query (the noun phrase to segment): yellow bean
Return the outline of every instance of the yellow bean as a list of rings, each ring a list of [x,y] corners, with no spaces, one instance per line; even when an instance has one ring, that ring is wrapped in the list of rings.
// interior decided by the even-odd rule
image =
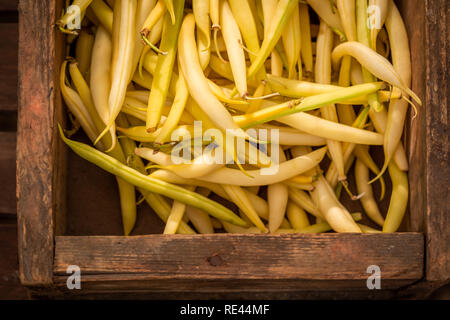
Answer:
[[[178,201],[174,201],[172,205],[171,211],[166,223],[166,225],[163,234],[174,234],[176,233],[183,218],[183,216],[186,210],[187,205],[183,203]],[[196,187],[190,186],[185,187],[187,190],[194,191]]]
[[[343,28],[346,38],[350,41],[357,41],[356,20],[356,5],[355,0],[336,0],[336,4],[339,11],[339,15],[340,15]]]
[[[212,234],[214,233],[214,229],[210,218],[207,213],[198,209],[191,207],[188,206],[186,209],[186,215],[192,223],[197,231],[201,234]]]
[[[261,48],[256,58],[252,63],[248,71],[248,78],[252,78],[263,66],[266,59],[270,55],[281,36],[282,33],[293,11],[296,7],[297,1],[285,0],[279,0],[279,1],[273,14],[273,17],[268,31],[265,35]]]
[[[246,46],[250,52],[255,53],[259,52],[260,46],[258,36],[257,25],[254,18],[249,0],[230,0],[228,1],[232,11],[232,13],[238,25]],[[257,57],[250,53],[250,60],[253,61]]]
[[[343,30],[338,12],[333,12],[330,6],[330,2],[327,0],[305,0],[319,16],[323,20],[334,30],[332,31],[338,31],[343,36]]]
[[[164,53],[160,50],[154,45],[157,42],[156,39],[147,39],[150,34],[150,38],[152,38],[152,32],[154,37],[155,35],[154,30],[157,26],[164,19],[164,15],[167,9],[166,6],[165,1],[159,0],[153,7],[144,21],[141,27],[140,34],[143,40],[150,48],[159,53]]]
[[[359,160],[357,160],[355,166],[355,177],[357,189],[358,193],[362,195],[360,200],[363,207],[366,213],[372,221],[376,222],[378,225],[383,226],[384,220],[380,212],[377,204],[375,200],[374,200],[372,188],[369,184],[369,169]]]
[[[100,0],[93,0],[90,6],[90,7],[97,18],[103,27],[107,30],[110,35],[112,34],[113,24],[113,12],[111,9],[104,1]]]
[[[170,136],[180,121],[183,115],[185,107],[189,97],[189,93],[184,77],[181,73],[178,79],[177,84],[177,88],[176,93],[173,104],[170,109],[167,120],[164,123],[162,127],[161,132],[156,139],[155,143],[159,144],[163,144],[169,140]],[[160,111],[163,113],[163,110]]]
[[[384,135],[386,129],[387,123],[387,114],[385,110],[379,112],[375,112],[372,108],[369,112],[369,115],[375,128],[377,132]],[[400,143],[397,148],[393,157],[399,167],[404,171],[408,171],[408,161],[406,156],[406,152]],[[352,72],[351,70],[352,81],[354,84],[363,83],[361,68],[357,66],[355,69],[355,65],[352,61]],[[378,178],[385,172],[386,166],[377,177]]]
[[[267,191],[267,196],[269,207],[269,229],[270,233],[274,233],[281,225],[284,218],[289,198],[289,193],[288,188],[285,184],[281,183],[276,183],[268,186]],[[280,163],[286,162],[286,158],[282,149],[280,148],[279,152],[280,156]]]
[[[235,185],[229,185],[223,184],[222,186],[230,198],[247,217],[257,228],[263,232],[268,232],[257,213],[251,202],[247,196],[246,192],[240,187]]]
[[[306,213],[301,207],[297,206],[294,202],[290,201],[287,208],[287,216],[289,220],[289,221],[294,229],[302,229],[308,227],[310,224],[308,217]]]
[[[89,82],[90,74],[90,70],[91,59],[94,42],[94,36],[87,31],[82,30],[79,35],[76,46],[76,50],[75,57],[78,63],[79,69],[85,79]]]
[[[311,77],[313,70],[313,56],[310,25],[310,20],[308,8],[306,4],[299,3],[300,13],[300,18],[301,40],[301,57],[307,73],[306,77]]]
[[[391,5],[392,0],[369,0],[369,5],[368,9],[375,10],[371,12],[371,17],[375,17],[375,24],[371,24],[370,32],[371,46],[372,48],[376,48],[377,37],[385,22]],[[376,25],[377,22],[379,22],[379,26]]]
[[[416,103],[421,106],[422,104],[420,99],[404,82],[388,60],[363,44],[356,42],[346,42],[337,46],[332,53],[332,59],[335,66],[337,66],[341,58],[346,55],[349,55],[355,58],[361,65],[378,78],[392,85],[397,87],[407,94],[411,96]]]
[[[348,86],[343,84],[339,86],[328,84],[322,84],[313,82],[294,80],[280,77],[269,73],[266,80],[267,82],[274,92],[278,92],[283,96],[294,98],[301,98],[336,91]],[[390,99],[399,99],[401,96],[398,92],[378,91],[379,97],[382,102],[386,102]],[[356,97],[347,101],[343,101],[342,104],[353,105],[367,104],[367,96]],[[363,82],[358,82],[359,84]]]
[[[282,41],[288,62],[288,76],[291,80],[296,77],[296,66],[300,57],[301,47],[301,40],[300,21],[298,3],[297,3],[294,8],[286,27],[282,35]]]
[[[71,7],[76,7],[80,10],[73,10],[70,12],[65,13],[63,17],[56,22],[57,27],[58,26],[59,30],[65,33],[77,35],[79,33],[78,32],[71,29],[66,29],[65,27],[71,22],[77,19],[81,19],[79,20],[82,21],[87,8],[91,3],[94,0],[74,0],[71,5]],[[80,16],[76,15],[80,14]]]
[[[410,51],[406,29],[396,5],[392,2],[386,22],[386,29],[389,35],[390,43],[392,54],[392,59],[394,68],[407,86],[411,86],[411,58]],[[390,102],[385,133],[384,149],[385,153],[385,162],[389,163],[401,144],[401,138],[405,121],[408,105],[406,101],[394,99]],[[396,158],[396,163],[403,171],[407,170],[407,160],[403,166]]]
[[[135,20],[136,25],[135,44],[134,52],[132,61],[131,74],[132,76],[137,69],[142,51],[143,53],[144,45],[141,35],[137,31],[141,29],[147,17],[151,11],[155,7],[157,0],[138,0],[137,5],[137,10]]]
[[[192,14],[187,14],[184,19],[179,38],[179,61],[191,95],[193,99],[197,102],[199,106],[209,117],[216,127],[225,132],[231,129],[236,137],[248,139],[248,135],[235,123],[232,117],[223,105],[211,91],[207,80],[202,70],[196,49],[195,38],[194,34],[195,22],[194,18]],[[265,158],[261,152],[256,153],[261,157],[261,162],[256,159],[251,159],[257,163],[270,163],[270,159]]]
[[[108,99],[110,91],[111,62],[112,54],[112,42],[111,37],[103,27],[99,26],[96,33],[91,62],[91,68],[90,86],[93,102],[98,113],[105,125],[108,123],[110,116],[110,112],[108,103]],[[115,127],[113,124],[110,131],[111,138],[116,140]]]
[[[315,78],[317,82],[324,84],[330,84],[331,80],[331,52],[333,44],[333,35],[331,30],[326,23],[322,20],[320,24],[319,34],[317,38],[316,66],[315,73]],[[339,180],[346,180],[346,176],[344,171],[344,161],[342,147],[341,143],[339,141],[328,139],[327,143],[331,158],[336,167],[339,174]],[[323,118],[330,121],[338,122],[338,119],[335,105],[331,104],[321,108],[321,113]]]
[[[71,88],[66,84],[66,70],[68,61],[64,61],[61,68],[60,77],[60,86],[62,95],[65,102],[67,106],[71,112],[79,122],[85,132],[91,141],[95,140],[97,133],[97,129],[88,112],[86,107],[77,92]],[[104,147],[100,142],[99,147]]]
[[[131,77],[132,59],[135,44],[134,39],[135,25],[134,20],[137,4],[136,0],[116,0],[114,4],[113,39],[113,51],[111,73],[111,88],[109,98],[109,111],[110,109],[109,119],[105,128],[94,143],[96,143],[109,131],[114,124],[116,118],[119,113],[124,101],[128,82]],[[114,139],[111,148],[115,146]]]
[[[383,226],[383,232],[396,232],[400,226],[408,204],[409,185],[408,181],[407,174],[399,169],[395,162],[391,161],[388,168],[389,172],[392,182],[392,193],[388,211],[386,217],[385,222]]]
[[[209,63],[211,52],[211,40],[210,34],[211,22],[209,17],[210,5],[209,0],[194,0],[192,3],[193,12],[195,17],[197,28],[198,52],[202,69],[206,69]]]
[[[265,175],[261,173],[261,170],[250,170],[247,175],[238,170],[227,168],[221,168],[207,175],[198,178],[199,180],[213,182],[221,184],[225,184],[245,186],[253,186],[273,184],[289,179],[313,168],[322,160],[326,152],[326,148],[322,148],[307,155],[290,160],[279,164],[278,170],[276,175]]]
[[[354,221],[350,214],[339,202],[330,186],[328,184],[324,177],[320,177],[314,184],[315,188],[311,193],[311,195],[323,216],[333,229],[335,232],[349,232],[360,233],[362,232],[358,225]]]
[[[167,97],[172,77],[173,69],[176,57],[178,36],[183,16],[184,0],[175,0],[175,17],[176,21],[171,21],[168,15],[165,17],[161,45],[161,49],[168,54],[158,56],[155,72],[153,74],[154,79],[152,85],[148,102],[147,117],[146,125],[147,131],[151,132],[155,131],[159,123],[163,106]]]
[[[227,50],[234,81],[237,89],[241,97],[244,98],[248,96],[247,85],[247,72],[244,52],[243,47],[243,42],[239,28],[239,27],[234,17],[230,7],[227,1],[220,1],[220,22],[223,36]]]
[[[356,6],[357,28],[357,40],[361,43],[369,47],[370,45],[370,33],[367,26],[368,15],[367,4],[367,0],[356,0]],[[368,96],[369,102],[369,106],[377,112],[379,112],[383,109],[383,105],[381,105],[376,94],[372,94]],[[364,68],[362,68],[363,78],[365,82],[372,82],[376,80],[370,72]]]
[[[310,196],[305,192],[301,190],[295,189],[290,187],[289,190],[289,199],[297,205],[306,211],[315,216],[315,217],[322,218],[322,214],[319,210],[317,206],[312,200]]]

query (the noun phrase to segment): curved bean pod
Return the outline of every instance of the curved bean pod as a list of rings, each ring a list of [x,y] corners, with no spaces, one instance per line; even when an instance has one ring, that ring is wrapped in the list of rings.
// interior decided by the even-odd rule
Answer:
[[[332,228],[337,232],[350,232],[359,233],[363,232],[355,222],[350,214],[339,202],[330,186],[328,184],[324,177],[320,177],[314,184],[315,188],[310,194],[317,205],[323,216]]]
[[[409,186],[407,174],[399,169],[395,162],[391,161],[388,167],[389,172],[392,182],[392,193],[390,202],[384,225],[383,226],[383,232],[396,232],[400,226],[407,208],[409,196]]]
[[[344,56],[349,55],[355,58],[361,65],[378,78],[400,89],[407,94],[410,95],[417,104],[422,105],[420,98],[406,85],[389,61],[379,54],[363,44],[356,42],[346,42],[337,46],[332,53],[332,59],[335,66],[337,66],[340,60]]]
[[[372,188],[369,184],[369,170],[360,160],[356,160],[355,169],[355,177],[357,189],[358,193],[363,195],[360,200],[363,207],[366,213],[372,221],[376,222],[378,225],[383,226],[384,220],[380,212],[377,204],[375,200],[374,200]]]
[[[326,151],[326,148],[322,148],[307,155],[290,160],[279,164],[277,175],[265,175],[261,174],[261,170],[249,170],[248,173],[251,177],[238,170],[227,168],[221,168],[207,175],[198,178],[199,180],[218,183],[220,184],[239,185],[243,187],[267,185],[281,182],[301,174],[318,165],[325,155]]]
[[[386,29],[389,35],[393,62],[393,66],[407,86],[411,86],[411,58],[407,32],[400,14],[395,4],[392,3],[386,22]],[[403,134],[403,129],[408,107],[408,103],[403,100],[393,99],[389,106],[385,135],[384,147],[385,157],[385,164],[389,163],[401,143],[401,138]],[[404,171],[408,167],[399,167]],[[396,161],[399,166],[400,164],[398,161]]]

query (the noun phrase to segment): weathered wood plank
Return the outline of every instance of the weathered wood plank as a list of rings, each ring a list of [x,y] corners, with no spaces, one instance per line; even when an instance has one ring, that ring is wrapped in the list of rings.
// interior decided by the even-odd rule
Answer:
[[[0,111],[6,111],[17,110],[17,66],[18,60],[17,56],[18,50],[18,23],[0,23],[0,58],[1,56],[0,65]]]
[[[343,234],[301,235],[237,235],[181,236],[168,237],[163,235],[129,237],[56,237],[54,269],[55,275],[65,275],[68,265],[78,265],[83,275],[89,275],[93,281],[102,281],[102,277],[118,277],[128,275],[135,280],[155,280],[181,279],[194,281],[203,280],[291,280],[322,280],[326,281],[355,280],[362,287],[368,277],[367,268],[371,265],[378,265],[381,269],[383,280],[419,280],[423,274],[423,238],[422,234],[404,233],[400,234],[366,235]]]
[[[409,230],[416,232],[424,232],[425,215],[427,202],[425,190],[426,188],[426,182],[424,178],[426,167],[425,155],[426,131],[425,113],[422,108],[414,120],[410,111],[409,117],[409,124],[407,120],[407,136],[406,141],[409,158],[410,168],[409,172],[410,192],[410,209]],[[414,0],[414,5],[411,6],[411,0],[404,0],[402,1],[397,1],[409,35],[410,43],[412,66],[412,88],[425,102],[425,72],[426,68],[425,63],[425,28],[426,18],[425,14],[417,14],[417,12],[425,12],[425,5],[424,1],[418,0]],[[408,22],[414,21],[413,24]]]
[[[17,167],[18,227],[20,274],[21,282],[26,285],[37,285],[46,286],[52,284],[52,271],[54,230],[55,226],[54,217],[58,204],[58,189],[57,180],[59,170],[64,169],[64,163],[58,163],[58,146],[60,142],[56,135],[55,121],[58,121],[61,111],[55,98],[55,91],[57,71],[55,67],[59,60],[55,54],[57,40],[56,31],[54,27],[57,9],[54,0],[35,1],[31,0],[21,0],[19,6],[20,19],[19,24],[19,113]]]
[[[427,146],[425,154],[427,164],[426,173],[427,193],[426,226],[427,251],[426,260],[426,280],[448,280],[450,276],[450,219],[448,218],[449,206],[448,188],[450,184],[450,173],[448,163],[448,64],[448,48],[450,37],[448,26],[449,11],[448,1],[444,0],[438,1],[431,1],[426,1],[427,14],[426,35],[427,45],[425,46],[427,61],[426,77],[427,81],[426,94],[427,104],[426,109]]]
[[[424,107],[419,110],[419,114],[414,120],[411,116],[409,135],[410,164],[411,164],[409,176],[411,188],[411,213],[410,230],[426,232],[427,253],[426,258],[426,279],[433,281],[444,281],[450,278],[449,262],[450,256],[449,238],[450,222],[448,218],[449,204],[448,189],[449,181],[448,158],[448,74],[447,70],[448,58],[448,45],[449,41],[447,1],[443,0],[412,1],[400,1],[400,7],[410,36],[413,67],[413,89],[424,101]]]
[[[16,159],[16,132],[0,132],[0,185],[2,186],[2,190],[0,193],[0,214],[12,214],[16,213],[16,197],[15,193],[16,189],[15,187]]]
[[[26,289],[22,287],[19,280],[17,246],[17,223],[12,223],[10,224],[0,224],[0,270],[1,274],[0,279],[0,299],[26,299],[28,296]]]

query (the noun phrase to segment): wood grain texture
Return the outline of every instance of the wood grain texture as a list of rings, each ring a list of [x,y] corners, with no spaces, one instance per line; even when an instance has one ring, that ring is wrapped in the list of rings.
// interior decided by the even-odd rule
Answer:
[[[426,53],[426,99],[427,103],[426,108],[427,147],[425,155],[427,164],[426,173],[427,194],[426,225],[427,252],[426,257],[426,278],[431,281],[450,280],[450,240],[449,197],[450,173],[448,163],[448,70],[449,63],[448,56],[448,49],[450,37],[448,26],[449,13],[448,0],[434,1],[426,0],[427,13],[426,36],[427,43],[425,47]]]
[[[290,289],[307,289],[357,287],[366,287],[367,269],[369,265],[378,265],[381,269],[383,282],[393,281],[393,287],[398,279],[402,286],[420,279],[423,275],[423,238],[421,234],[406,233],[402,234],[370,235],[340,234],[304,235],[242,235],[180,236],[170,237],[161,235],[129,237],[56,237],[54,271],[55,276],[64,276],[68,266],[74,264],[81,268],[83,281],[96,283],[116,281],[116,288],[126,288],[126,280],[141,283],[147,281],[164,292],[164,288],[182,290],[184,284],[186,290],[208,290],[208,286],[204,287],[202,280],[222,283],[215,289],[227,291],[238,288],[240,283],[244,286],[245,281],[266,283],[265,289],[269,290],[272,281],[272,290],[289,287],[289,281],[297,281]],[[225,285],[229,281],[234,281],[237,287]],[[175,281],[172,287],[167,287],[169,279]]]
[[[55,162],[56,142],[56,133],[54,120],[57,113],[55,102],[55,27],[55,0],[36,1],[32,0],[21,0],[19,6],[20,21],[19,26],[19,108],[18,113],[19,123],[18,130],[17,165],[18,229],[20,274],[22,283],[29,286],[36,285],[46,286],[52,283],[52,267],[53,255],[55,198],[54,180],[56,168],[60,165]]]
[[[15,187],[16,165],[16,132],[0,132],[0,185],[2,189],[0,193],[0,214],[16,214],[16,197],[15,193],[16,189]]]
[[[398,2],[407,27],[411,44],[412,64],[413,69],[412,88],[424,100],[424,106],[420,109],[417,118],[410,117],[408,132],[408,144],[410,164],[409,178],[410,182],[410,213],[409,230],[419,232],[425,232],[427,248],[426,253],[426,279],[432,281],[448,281],[450,277],[449,263],[450,251],[450,220],[448,219],[449,205],[448,189],[449,183],[448,156],[448,62],[448,46],[449,40],[448,23],[448,0],[404,0]]]
[[[0,65],[0,112],[5,111],[17,110],[17,71],[18,35],[18,23],[0,23],[0,58],[1,56]]]
[[[427,204],[426,193],[426,183],[424,176],[426,173],[426,162],[424,157],[426,146],[426,121],[425,110],[421,109],[414,120],[410,111],[407,123],[407,132],[406,141],[409,158],[410,168],[409,172],[410,192],[410,209],[409,230],[417,232],[424,232],[425,213]],[[426,71],[425,52],[424,48],[426,43],[425,34],[426,14],[425,16],[425,2],[421,0],[413,0],[415,5],[411,6],[411,0],[404,0],[402,1],[397,1],[409,35],[410,43],[412,66],[412,88],[423,100],[426,105],[425,96],[425,73]],[[417,12],[423,12],[424,14],[417,14]]]

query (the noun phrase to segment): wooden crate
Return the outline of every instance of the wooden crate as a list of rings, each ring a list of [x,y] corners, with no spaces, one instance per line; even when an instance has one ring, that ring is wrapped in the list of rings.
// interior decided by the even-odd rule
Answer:
[[[121,237],[119,206],[112,177],[67,151],[57,134],[56,123],[64,123],[65,116],[57,81],[63,54],[63,37],[54,27],[56,17],[60,15],[62,0],[21,0],[19,8],[20,18],[18,164],[17,168],[20,269],[21,282],[32,289],[34,296],[54,297],[175,298],[358,298],[418,297],[425,295],[429,289],[448,282],[449,237],[447,211],[448,199],[445,195],[448,189],[447,144],[447,75],[446,71],[447,57],[446,0],[403,0],[397,2],[407,23],[412,46],[413,88],[425,102],[417,118],[409,121],[406,137],[410,164],[411,198],[403,233],[373,235],[359,234],[281,235],[226,235],[166,236],[154,234],[162,232],[162,224],[145,208],[140,209],[137,228],[131,237]],[[82,290],[68,290],[66,269],[69,265],[79,265],[82,273]],[[367,268],[371,265],[381,266],[382,290],[367,290]]]

